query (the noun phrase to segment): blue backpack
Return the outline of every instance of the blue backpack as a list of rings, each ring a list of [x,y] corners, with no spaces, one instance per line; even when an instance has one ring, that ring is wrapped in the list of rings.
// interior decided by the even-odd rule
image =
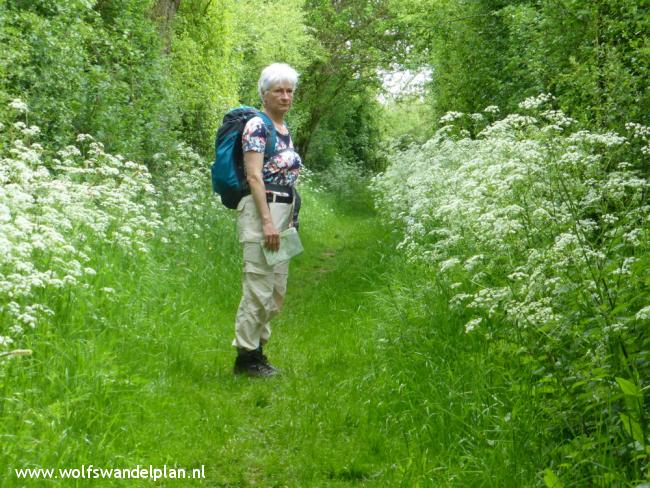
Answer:
[[[215,142],[215,160],[211,168],[212,190],[220,195],[222,203],[228,208],[235,209],[242,197],[250,193],[244,173],[242,142],[242,134],[247,122],[252,118],[258,116],[262,118],[270,135],[265,146],[264,160],[265,164],[275,153],[276,137],[276,130],[270,118],[264,113],[252,107],[242,106],[231,110],[225,114],[221,127],[218,129]]]

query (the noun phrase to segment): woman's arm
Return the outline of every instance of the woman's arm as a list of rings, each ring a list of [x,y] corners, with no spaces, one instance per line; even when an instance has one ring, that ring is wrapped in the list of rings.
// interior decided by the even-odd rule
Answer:
[[[265,245],[270,251],[278,251],[280,243],[279,232],[274,224],[272,220],[271,213],[266,198],[265,186],[262,177],[263,160],[264,154],[259,152],[254,152],[250,151],[244,153],[244,163],[247,181],[254,201],[260,216],[261,216]]]

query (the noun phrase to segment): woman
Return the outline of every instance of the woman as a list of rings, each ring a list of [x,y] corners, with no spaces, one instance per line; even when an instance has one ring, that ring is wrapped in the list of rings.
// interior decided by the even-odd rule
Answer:
[[[276,63],[265,68],[261,73],[258,88],[267,120],[260,116],[251,118],[243,131],[242,142],[245,174],[251,193],[243,198],[238,205],[238,234],[243,247],[244,272],[243,281],[243,294],[236,317],[234,345],[238,352],[233,373],[262,377],[275,376],[279,371],[269,363],[263,352],[263,346],[268,342],[271,332],[270,321],[281,309],[286,291],[289,263],[285,262],[272,266],[267,265],[260,241],[270,250],[277,251],[280,245],[280,233],[292,225],[294,204],[294,190],[302,165],[300,156],[295,152],[289,131],[284,121],[284,117],[291,107],[298,78],[296,71],[286,64]],[[275,150],[268,160],[264,159],[266,144],[273,141],[271,125],[275,128]]]

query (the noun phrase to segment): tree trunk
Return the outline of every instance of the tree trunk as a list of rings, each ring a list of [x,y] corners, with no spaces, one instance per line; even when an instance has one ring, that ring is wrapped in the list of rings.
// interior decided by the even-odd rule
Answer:
[[[318,113],[310,112],[307,123],[301,128],[301,132],[296,139],[296,150],[302,155],[303,159],[306,158],[312,138],[321,118],[322,113]]]
[[[301,129],[301,133],[296,140],[296,148],[303,157],[307,157],[312,138],[322,118],[330,112],[335,106],[335,100],[348,84],[349,80],[343,77],[335,87],[331,89],[331,93],[327,96],[319,95],[326,91],[322,86],[316,89],[318,104],[312,105],[308,116],[307,121]],[[326,84],[325,80],[322,84]]]
[[[164,51],[168,54],[171,50],[171,44],[173,32],[173,22],[177,11],[180,6],[181,0],[156,0],[156,1],[152,9],[152,15],[155,21],[157,22],[160,35],[163,41]]]

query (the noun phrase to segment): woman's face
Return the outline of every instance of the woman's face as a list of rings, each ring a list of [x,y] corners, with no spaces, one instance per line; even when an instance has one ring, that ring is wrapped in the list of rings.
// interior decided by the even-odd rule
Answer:
[[[283,115],[288,112],[292,105],[294,88],[290,82],[281,82],[271,86],[264,94],[263,98],[264,106],[268,111],[278,113]]]

